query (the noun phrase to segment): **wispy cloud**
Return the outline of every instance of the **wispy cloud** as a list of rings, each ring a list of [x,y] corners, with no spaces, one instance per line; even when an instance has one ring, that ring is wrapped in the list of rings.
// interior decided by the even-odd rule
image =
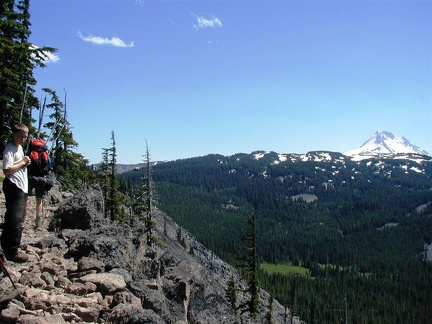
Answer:
[[[78,34],[80,38],[84,41],[92,43],[98,45],[108,45],[116,47],[121,47],[125,48],[134,46],[134,42],[127,43],[118,37],[106,38],[91,35],[87,36],[83,36],[80,31]]]
[[[45,58],[46,56],[45,63],[58,63],[60,61],[60,57],[54,53],[44,52]]]
[[[140,6],[144,6],[145,5],[145,1],[143,0],[135,0],[135,4]]]
[[[42,55],[44,56],[43,61],[43,63],[47,64],[50,63],[57,63],[60,61],[60,57],[57,54],[44,51],[42,51]],[[39,49],[39,47],[35,45],[31,45],[30,48],[35,49]]]
[[[197,23],[193,25],[193,28],[196,29],[213,28],[218,27],[222,27],[222,23],[220,19],[216,17],[212,16],[209,18],[204,18],[206,17],[196,15],[192,13],[192,15],[196,18],[197,22]]]

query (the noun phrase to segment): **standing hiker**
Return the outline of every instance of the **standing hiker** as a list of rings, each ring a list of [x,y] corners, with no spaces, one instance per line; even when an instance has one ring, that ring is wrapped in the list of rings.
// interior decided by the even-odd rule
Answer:
[[[31,194],[34,188],[36,199],[36,215],[34,229],[37,230],[41,229],[44,215],[43,212],[43,200],[46,194],[53,186],[53,181],[47,177],[51,168],[51,164],[49,158],[48,149],[45,140],[41,138],[34,138],[30,140],[29,151],[29,156],[31,160],[31,163],[28,168],[28,172],[29,188],[28,193]],[[27,201],[27,195],[26,197],[25,206]]]
[[[24,252],[19,250],[23,228],[23,223],[25,215],[25,209],[24,198],[28,191],[27,167],[31,162],[30,158],[24,155],[22,145],[28,137],[28,127],[23,124],[16,124],[12,131],[12,140],[5,148],[3,155],[3,171],[5,175],[3,182],[3,191],[5,195],[6,203],[6,210],[1,239],[1,246],[5,255],[7,260],[18,262],[26,262],[29,258]]]

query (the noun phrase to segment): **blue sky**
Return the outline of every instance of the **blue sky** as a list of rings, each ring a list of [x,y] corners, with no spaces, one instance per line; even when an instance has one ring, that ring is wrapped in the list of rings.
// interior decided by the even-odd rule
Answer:
[[[32,41],[37,46],[52,46],[59,50],[44,69],[36,69],[37,89],[49,87],[63,97],[64,88],[67,92],[68,116],[79,151],[93,163],[101,162],[102,150],[111,146],[111,131],[115,132],[118,163],[140,163],[145,152],[147,140],[152,161],[174,160],[216,153],[226,155],[262,150],[283,153],[303,153],[313,150],[347,151],[359,147],[378,130],[390,131],[396,136],[403,136],[426,151],[432,153],[432,1],[291,1],[203,0],[199,1],[71,0],[32,0],[30,4]]]

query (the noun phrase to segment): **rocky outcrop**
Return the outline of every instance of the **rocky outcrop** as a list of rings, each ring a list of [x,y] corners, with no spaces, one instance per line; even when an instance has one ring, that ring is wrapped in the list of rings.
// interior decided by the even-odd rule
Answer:
[[[215,256],[183,229],[187,249],[176,241],[177,223],[160,211],[155,212],[157,245],[148,246],[142,225],[135,223],[131,225],[112,223],[103,216],[102,198],[98,191],[89,189],[89,191],[78,193],[65,199],[53,192],[48,201],[45,227],[40,231],[33,231],[33,197],[30,198],[23,239],[24,249],[30,257],[28,262],[21,264],[5,262],[12,281],[4,275],[0,281],[1,305],[0,321],[4,322],[27,323],[238,323],[265,323],[264,317],[268,310],[268,294],[261,290],[260,304],[261,314],[254,322],[246,315],[242,316],[235,314],[225,296],[228,280],[234,278],[238,288],[244,287],[237,271]],[[285,323],[285,310],[279,303],[273,302],[272,317],[274,323]],[[192,256],[189,247],[194,251]],[[243,297],[239,295],[239,303]],[[0,201],[3,209],[4,202]]]

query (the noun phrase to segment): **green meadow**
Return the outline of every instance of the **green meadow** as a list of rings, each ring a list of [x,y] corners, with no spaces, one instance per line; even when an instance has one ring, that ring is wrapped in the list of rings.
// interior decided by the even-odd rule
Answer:
[[[262,263],[259,268],[269,274],[275,274],[292,275],[296,274],[304,276],[310,276],[310,272],[309,269],[299,266],[294,266],[290,264],[278,264]]]

